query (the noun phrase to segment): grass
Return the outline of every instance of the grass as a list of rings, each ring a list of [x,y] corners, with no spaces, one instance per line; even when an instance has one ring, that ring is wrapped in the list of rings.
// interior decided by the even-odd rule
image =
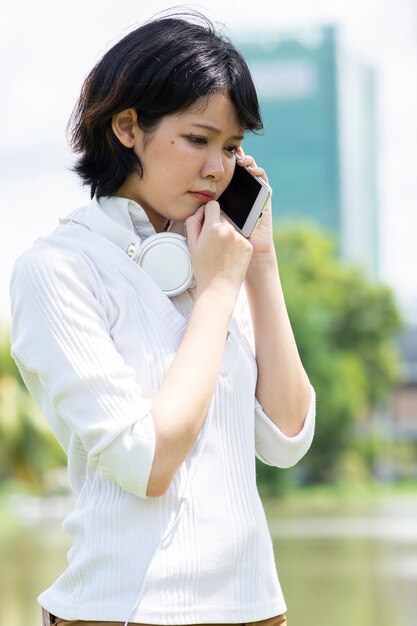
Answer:
[[[390,484],[374,482],[362,483],[341,483],[333,485],[313,485],[296,487],[287,492],[281,498],[264,498],[263,500],[267,514],[291,516],[299,514],[326,515],[338,514],[342,511],[352,514],[359,513],[372,509],[387,500],[400,499],[417,499],[417,482],[413,481]]]

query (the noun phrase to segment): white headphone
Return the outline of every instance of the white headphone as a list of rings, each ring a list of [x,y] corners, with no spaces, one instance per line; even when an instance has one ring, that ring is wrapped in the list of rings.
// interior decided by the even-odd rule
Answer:
[[[167,296],[171,297],[184,292],[190,287],[193,281],[193,271],[186,238],[179,234],[167,232],[151,235],[142,242],[136,234],[108,217],[100,207],[98,203],[93,201],[88,207],[84,222],[91,230],[105,237],[121,248],[128,256],[147,272],[154,281]]]

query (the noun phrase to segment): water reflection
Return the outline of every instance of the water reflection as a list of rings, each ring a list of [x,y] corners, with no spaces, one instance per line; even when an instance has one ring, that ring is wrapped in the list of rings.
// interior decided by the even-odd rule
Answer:
[[[289,607],[288,618],[290,626],[379,626],[383,624],[398,626],[417,626],[417,499],[397,499],[352,511],[336,509],[325,514],[307,508],[290,511],[281,504],[267,506],[269,524],[273,536],[280,577]],[[20,514],[28,523],[0,535],[0,584],[2,599],[0,603],[0,624],[10,626],[39,626],[40,620],[36,597],[63,569],[69,542],[61,530],[59,521],[63,516],[62,503],[50,502],[20,508]],[[46,516],[45,506],[51,507],[56,517]],[[50,519],[48,523],[38,521],[46,517]]]
[[[269,522],[274,541],[281,582],[284,588],[289,608],[288,617],[290,626],[380,626],[384,624],[396,626],[417,626],[417,498],[397,499],[348,511],[338,511],[326,516],[306,511],[303,516],[292,517],[276,510],[270,511]]]

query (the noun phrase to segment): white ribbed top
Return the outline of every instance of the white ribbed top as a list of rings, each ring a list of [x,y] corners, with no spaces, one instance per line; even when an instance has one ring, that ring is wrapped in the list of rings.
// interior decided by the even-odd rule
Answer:
[[[256,364],[251,347],[250,317],[243,290],[231,322],[218,382],[203,435],[178,471],[167,493],[161,498],[146,498],[146,488],[156,443],[150,408],[178,347],[193,304],[191,291],[169,300],[138,266],[112,243],[83,226],[84,208],[73,216],[76,221],[40,240],[17,261],[11,283],[12,309],[12,352],[29,390],[41,406],[57,438],[68,453],[70,483],[78,495],[74,510],[64,522],[64,530],[74,537],[66,571],[38,599],[52,614],[68,620],[100,620],[168,624],[252,622],[285,612],[286,608],[276,572],[271,539],[255,483],[255,455],[271,465],[287,467],[299,461],[311,444],[314,427],[314,392],[303,430],[295,438],[286,437],[264,413],[255,398]],[[107,215],[133,229],[143,238],[154,232],[141,208],[129,200],[113,199],[102,204]],[[183,501],[181,516],[176,517]]]

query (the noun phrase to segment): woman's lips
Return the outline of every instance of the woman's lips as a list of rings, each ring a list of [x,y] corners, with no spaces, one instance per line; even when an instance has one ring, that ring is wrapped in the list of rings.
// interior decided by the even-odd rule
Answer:
[[[215,193],[214,192],[204,191],[192,191],[189,193],[199,201],[203,203],[206,203],[214,199],[215,195]]]

